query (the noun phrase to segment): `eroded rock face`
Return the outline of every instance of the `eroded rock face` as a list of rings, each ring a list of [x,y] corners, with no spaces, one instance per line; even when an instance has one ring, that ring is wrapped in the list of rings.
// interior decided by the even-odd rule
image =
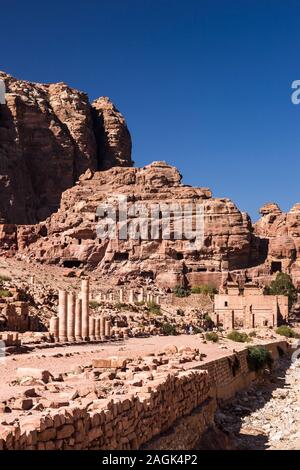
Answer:
[[[131,139],[124,118],[107,98],[99,98],[92,107],[86,94],[60,83],[47,85],[18,80],[0,71],[0,77],[6,84],[6,104],[0,106],[0,218],[6,223],[31,224],[46,218],[58,208],[62,192],[74,185],[80,175],[88,169],[95,170],[102,167],[109,168],[116,165],[131,166]],[[98,115],[103,119],[100,127]]]
[[[219,273],[222,269],[232,269],[245,268],[251,263],[253,239],[251,222],[247,214],[240,212],[231,200],[224,198],[212,198],[210,189],[186,186],[181,183],[181,176],[177,169],[163,162],[155,162],[143,168],[113,168],[109,170],[93,173],[89,171],[82,175],[76,185],[63,193],[59,210],[44,222],[34,226],[18,227],[17,233],[19,256],[34,259],[41,262],[56,263],[69,267],[83,265],[98,269],[107,274],[114,273],[121,275],[144,273],[157,279],[158,283],[168,286],[189,281],[194,285],[210,281],[218,285],[221,280]],[[137,239],[115,240],[98,240],[96,230],[98,223],[96,211],[100,203],[108,202],[114,205],[118,202],[118,195],[127,196],[129,209],[136,201],[143,202],[148,208],[152,204],[174,202],[182,204],[194,202],[204,204],[204,242],[200,249],[196,248],[187,240],[176,240],[171,236],[171,240],[155,239],[141,240]],[[134,214],[130,214],[129,220],[134,220]]]
[[[275,269],[291,273],[295,283],[300,282],[300,204],[295,204],[289,212],[285,213],[281,211],[277,204],[273,203],[264,206],[260,211],[262,215],[261,219],[254,225],[255,234],[262,239],[264,238],[268,243],[268,251],[266,263],[272,273]]]
[[[96,140],[98,145],[98,169],[102,169],[106,170],[114,166],[131,166],[131,151],[132,147],[131,138],[124,118],[111,101],[106,97],[100,97],[92,103],[92,110]]]

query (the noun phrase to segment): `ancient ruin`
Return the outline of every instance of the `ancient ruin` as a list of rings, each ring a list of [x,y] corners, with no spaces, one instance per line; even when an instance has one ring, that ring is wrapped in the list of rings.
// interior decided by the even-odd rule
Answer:
[[[3,379],[0,388],[0,450],[79,450],[196,449],[209,448],[216,438],[221,440],[220,448],[243,447],[244,440],[233,425],[235,439],[227,437],[224,422],[230,425],[235,401],[253,392],[259,403],[258,383],[276,383],[272,370],[287,368],[292,378],[297,376],[289,360],[296,364],[300,306],[298,291],[300,284],[300,203],[284,214],[275,203],[264,204],[260,212],[262,217],[255,223],[229,199],[216,197],[205,185],[194,187],[184,184],[178,169],[159,159],[141,168],[133,167],[130,134],[123,116],[106,96],[90,103],[86,94],[62,83],[46,84],[25,82],[0,71],[5,93],[0,105],[0,370]],[[113,221],[116,237],[101,237],[100,232]],[[276,447],[272,432],[268,429],[271,448]],[[287,274],[283,288],[277,273]],[[189,225],[192,236],[179,230]],[[251,410],[250,425],[256,418],[255,411]],[[247,427],[242,422],[243,436],[247,435]],[[163,232],[168,219],[168,238]]]
[[[288,298],[284,295],[264,295],[263,289],[251,284],[245,284],[241,291],[238,284],[228,284],[226,293],[214,295],[214,320],[216,325],[221,325],[228,329],[240,328],[275,327],[288,318],[289,309],[288,304]]]

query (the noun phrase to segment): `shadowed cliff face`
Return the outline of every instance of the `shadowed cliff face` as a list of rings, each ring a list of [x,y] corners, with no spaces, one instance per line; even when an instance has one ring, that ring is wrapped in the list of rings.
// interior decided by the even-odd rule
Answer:
[[[18,80],[0,71],[0,77],[6,84],[6,103],[0,106],[0,218],[7,223],[31,224],[44,219],[58,209],[62,192],[73,186],[81,174],[88,169],[94,170],[116,166],[132,166],[131,155],[131,137],[124,119],[108,98],[100,98],[91,105],[86,94],[73,89],[62,83],[45,85]]]

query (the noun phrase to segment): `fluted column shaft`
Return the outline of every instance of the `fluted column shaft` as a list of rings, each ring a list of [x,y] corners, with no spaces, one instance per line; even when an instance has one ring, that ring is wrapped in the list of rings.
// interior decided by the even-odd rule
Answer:
[[[87,279],[83,279],[82,282],[81,296],[82,302],[82,336],[83,340],[88,341],[89,339],[89,280]]]
[[[59,341],[62,342],[66,342],[67,340],[67,294],[65,290],[59,290]]]
[[[68,341],[70,342],[74,342],[75,340],[75,294],[73,293],[68,293],[67,314],[67,331]]]
[[[50,329],[49,327],[50,333],[53,337],[55,342],[58,342],[59,340],[59,318],[56,316],[52,316],[50,320]]]
[[[75,340],[78,341],[82,341],[82,300],[78,298],[76,298],[75,307]]]

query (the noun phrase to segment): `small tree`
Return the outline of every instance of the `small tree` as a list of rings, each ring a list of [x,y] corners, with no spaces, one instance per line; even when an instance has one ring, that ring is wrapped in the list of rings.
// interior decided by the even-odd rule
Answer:
[[[264,368],[266,367],[270,369],[271,369],[273,363],[273,359],[271,354],[268,350],[263,347],[259,346],[253,346],[248,348],[247,362],[248,362],[249,369],[252,371],[258,372]]]
[[[227,338],[233,341],[237,342],[241,342],[241,343],[250,341],[250,340],[249,336],[245,333],[234,330],[227,334]]]
[[[292,305],[297,299],[297,291],[294,285],[293,285],[291,277],[287,274],[281,272],[277,274],[276,279],[271,282],[270,287],[266,289],[266,293],[270,295],[284,295],[288,297],[289,301],[289,309]]]
[[[218,292],[216,288],[211,284],[203,284],[201,285],[200,285],[192,287],[191,292],[191,293],[196,294],[203,294],[213,298],[214,294],[215,294]]]
[[[174,289],[175,296],[178,297],[186,297],[190,295],[190,291],[184,287],[179,285],[176,285]]]

